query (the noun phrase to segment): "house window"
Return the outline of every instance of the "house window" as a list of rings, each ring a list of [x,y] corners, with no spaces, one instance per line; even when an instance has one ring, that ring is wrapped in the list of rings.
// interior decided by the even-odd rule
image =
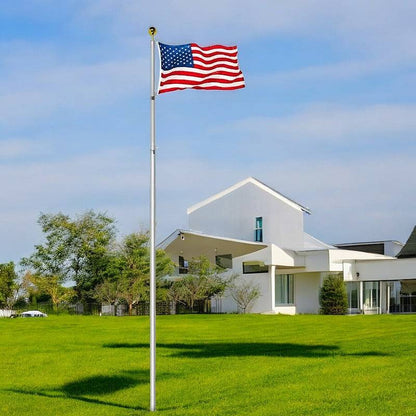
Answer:
[[[263,240],[263,228],[262,230],[263,218],[261,217],[256,217],[255,230],[255,241],[258,242],[262,242]]]
[[[346,284],[346,288],[348,300],[348,308],[351,309],[359,309],[359,295],[360,283],[358,282],[347,282]]]
[[[215,258],[217,267],[218,266],[224,269],[231,269],[232,267],[232,255],[230,254],[226,254],[222,255],[217,255]]]
[[[275,276],[275,306],[282,305],[294,305],[294,274],[280,274]]]
[[[257,273],[268,273],[268,266],[263,263],[264,262],[256,261],[253,261],[249,262],[243,262],[243,272],[244,274]]]
[[[179,274],[187,274],[188,272],[188,261],[183,258],[185,257],[179,256]]]
[[[376,309],[380,306],[379,299],[380,301],[379,290],[379,283],[378,281],[374,281],[372,282],[364,282],[363,285],[363,298],[364,308],[367,309]]]

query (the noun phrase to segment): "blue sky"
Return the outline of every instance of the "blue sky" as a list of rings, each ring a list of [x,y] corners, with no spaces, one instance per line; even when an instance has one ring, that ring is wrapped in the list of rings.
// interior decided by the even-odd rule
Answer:
[[[149,147],[149,25],[158,27],[158,40],[172,44],[195,42],[203,46],[217,43],[238,45],[240,64],[246,79],[246,88],[231,92],[187,90],[165,94],[157,98],[157,232],[159,241],[176,228],[187,226],[185,208],[251,175],[313,210],[305,219],[305,231],[328,243],[390,239],[405,241],[416,223],[416,24],[415,1],[360,1],[336,2],[329,0],[246,1],[242,0],[199,2],[184,0],[163,3],[137,0],[69,0],[58,4],[52,0],[3,0],[0,9],[0,176],[3,184],[0,211],[0,262],[15,260],[30,254],[43,237],[36,222],[40,212],[76,214],[91,209],[114,216],[121,235],[148,227]]]

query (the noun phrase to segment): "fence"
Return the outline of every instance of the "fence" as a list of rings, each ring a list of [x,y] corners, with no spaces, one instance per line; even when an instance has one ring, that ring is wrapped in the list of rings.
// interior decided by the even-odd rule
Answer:
[[[128,305],[123,304],[115,305],[92,303],[82,303],[61,305],[56,309],[51,302],[40,302],[27,306],[24,310],[31,309],[39,310],[47,314],[54,314],[67,313],[77,315],[95,315],[124,316],[129,315]],[[192,314],[207,314],[220,312],[217,306],[211,307],[211,300],[199,300],[194,302],[193,308],[179,302],[163,301],[156,302],[156,311],[157,315]],[[132,311],[132,315],[137,316],[142,316],[149,315],[150,305],[148,301],[142,301],[134,305]]]

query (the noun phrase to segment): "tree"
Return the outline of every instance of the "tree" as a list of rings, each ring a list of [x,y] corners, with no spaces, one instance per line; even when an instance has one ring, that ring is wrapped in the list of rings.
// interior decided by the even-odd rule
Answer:
[[[113,254],[113,262],[116,272],[109,280],[117,281],[118,295],[128,304],[130,316],[134,307],[138,302],[149,300],[150,294],[150,263],[149,232],[140,232],[127,235],[122,241]],[[156,251],[156,272],[157,284],[161,286],[163,277],[173,272],[174,266],[171,260],[164,251],[160,249]]]
[[[250,310],[254,302],[258,299],[260,295],[260,291],[259,286],[249,282],[242,282],[238,284],[234,283],[230,284],[229,290],[232,297],[236,302],[240,311],[244,314]]]
[[[119,303],[121,296],[121,290],[118,281],[104,280],[104,282],[96,286],[94,296],[98,301],[112,305]]]
[[[52,302],[54,312],[58,311],[60,304],[71,301],[75,297],[76,293],[72,288],[64,287],[61,283],[61,281],[58,276],[44,276],[28,273],[26,273],[24,277],[26,281],[25,284],[29,289],[32,293],[41,294],[45,294],[49,296]]]
[[[342,278],[339,274],[331,274],[326,277],[323,283],[322,287],[320,291],[320,297],[321,313],[327,315],[346,315],[348,308],[348,302],[346,290],[344,282]]]
[[[45,244],[35,245],[35,251],[30,257],[22,259],[21,264],[31,269],[36,275],[54,277],[61,283],[73,280],[76,284],[75,289],[79,298],[83,300],[91,299],[93,288],[103,281],[108,259],[109,248],[115,239],[114,220],[104,214],[89,211],[73,219],[61,213],[55,214],[41,214],[38,221],[46,238]]]
[[[196,301],[208,299],[212,297],[223,293],[227,284],[225,279],[220,276],[221,269],[216,266],[212,266],[208,259],[204,255],[189,261],[188,268],[188,274],[174,282],[171,286],[169,293],[169,297],[175,301],[180,301],[186,304],[192,311]]]
[[[197,300],[203,300],[207,298],[207,284],[206,279],[199,276],[191,275],[187,275],[182,278],[174,282],[172,286],[171,297],[172,299],[177,298],[185,304],[193,311],[194,305]]]
[[[17,282],[17,275],[15,271],[15,266],[13,262],[8,263],[0,264],[0,307],[5,307],[9,309],[13,306],[14,300],[14,294],[18,287]]]
[[[105,279],[102,284],[97,285],[94,291],[94,298],[98,300],[101,303],[108,304],[112,306],[118,305],[121,302],[122,296],[120,285],[117,280],[113,280]],[[114,314],[116,313],[117,309],[114,307]]]

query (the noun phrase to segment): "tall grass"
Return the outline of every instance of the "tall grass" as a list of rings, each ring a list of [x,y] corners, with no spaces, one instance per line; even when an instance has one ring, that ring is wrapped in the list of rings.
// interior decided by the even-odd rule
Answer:
[[[157,318],[157,413],[163,415],[359,415],[416,415],[416,402],[415,352],[416,348],[416,315],[387,316],[326,316],[190,315],[184,316],[162,316]],[[149,378],[148,319],[144,317],[51,316],[46,318],[0,320],[0,416],[111,415],[142,415],[148,413],[149,393]]]

